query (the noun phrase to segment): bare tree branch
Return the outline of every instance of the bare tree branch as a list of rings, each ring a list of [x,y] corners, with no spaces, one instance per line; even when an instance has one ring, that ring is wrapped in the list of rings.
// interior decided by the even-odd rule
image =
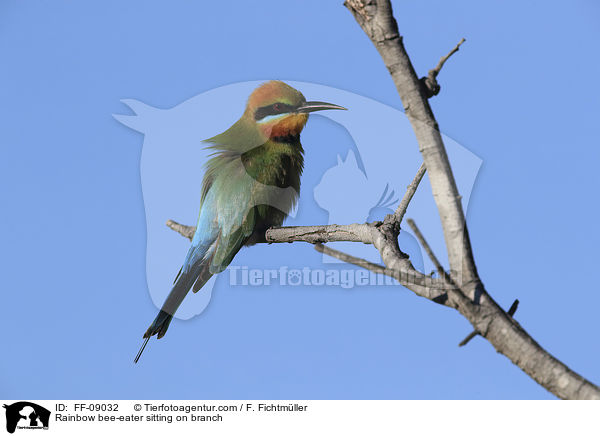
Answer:
[[[397,274],[399,282],[418,295],[457,309],[473,326],[475,332],[488,340],[493,346],[545,388],[561,398],[582,399],[600,399],[600,389],[594,384],[572,371],[542,348],[524,329],[487,294],[478,275],[465,222],[461,201],[438,126],[428,101],[428,89],[418,78],[403,45],[389,0],[347,0],[345,4],[378,50],[393,79],[418,141],[424,164],[411,184],[397,211],[382,222],[363,224],[270,228],[265,234],[264,242],[274,243],[300,241],[315,243],[335,241],[348,241],[372,244],[379,252],[385,266],[380,266],[324,246],[321,251],[346,261],[383,274]],[[398,242],[399,224],[424,173],[426,166],[434,197],[440,216],[450,264],[451,274],[438,279],[431,278],[415,270],[406,254],[401,251]],[[170,221],[166,225],[191,240],[195,228]],[[458,45],[433,71],[439,71]]]
[[[317,251],[343,261],[366,269],[378,274],[389,275],[387,276],[394,277],[394,271],[384,266],[373,263],[364,259],[353,256],[320,243],[318,243],[314,245]]]
[[[519,304],[519,300],[517,299],[515,299],[513,303],[507,312],[508,315],[512,317],[513,317],[516,312],[517,309]]]
[[[413,219],[408,219],[407,221],[418,240],[435,266],[441,279],[448,285],[448,292],[450,297],[451,297],[449,301],[455,303],[454,307],[461,307],[465,310],[473,310],[472,304],[467,298],[451,277],[446,272],[416,224]]]
[[[447,274],[443,267],[436,256],[418,227],[417,226],[413,219],[408,218],[407,222],[411,229],[414,233],[422,247],[425,249],[426,253],[429,257],[436,268],[440,277],[447,277]]]
[[[457,345],[460,347],[464,346],[467,344],[476,336],[480,334],[478,331],[474,330]],[[519,303],[519,299],[516,299],[511,306],[507,312],[508,315],[512,317],[516,311]]]
[[[334,224],[332,225],[306,226],[294,226],[274,228],[268,229],[265,234],[265,238],[264,242],[271,243],[286,243],[302,241],[314,244],[319,243],[340,241],[355,242],[362,242],[366,244],[372,243],[372,231],[373,225],[369,224],[360,224],[340,225]],[[167,220],[166,225],[173,230],[185,237],[191,240],[197,227],[180,224],[172,220]]]
[[[342,225],[332,224],[334,225],[310,226],[303,226],[272,228],[267,230],[265,236],[266,242],[273,243],[293,242],[298,241],[313,243],[320,243],[340,241],[359,242],[368,244],[372,242],[372,232],[373,226],[369,224],[358,224]]]
[[[166,223],[167,227],[175,231],[190,240],[192,240],[197,227],[193,226],[183,225],[174,221],[169,219]]]
[[[458,51],[460,46],[466,41],[463,37],[460,42],[446,55],[442,57],[436,67],[432,69],[428,72],[428,76],[421,78],[421,82],[426,89],[426,93],[428,98],[430,98],[438,94],[441,88],[437,80],[437,76],[441,70],[445,63],[452,55]]]
[[[267,243],[306,242],[314,244],[316,249],[323,253],[378,273],[388,275],[419,296],[426,298],[440,304],[457,307],[447,296],[448,292],[452,294],[457,292],[457,288],[446,280],[433,278],[418,271],[414,268],[407,255],[400,250],[397,241],[399,229],[394,215],[386,216],[386,221],[373,223],[342,225],[294,226],[267,229],[263,242]],[[386,266],[378,265],[323,245],[321,243],[338,241],[359,242],[367,244],[373,244],[379,252]],[[422,164],[413,181],[409,186],[398,209],[403,215],[411,200],[426,170]],[[166,225],[183,236],[191,240],[195,231],[195,227],[180,224],[172,220],[167,220]]]
[[[478,332],[474,330],[457,345],[460,347],[461,347],[465,345],[472,340],[475,336],[479,335],[479,332]]]
[[[345,4],[378,51],[391,75],[419,144],[441,220],[450,266],[452,280],[459,285],[462,292],[469,298],[468,303],[460,299],[455,306],[471,323],[476,331],[484,337],[499,351],[546,389],[561,398],[570,399],[600,399],[600,388],[574,372],[547,352],[511,317],[500,307],[485,290],[478,275],[465,222],[461,200],[436,119],[429,104],[427,89],[419,79],[404,47],[389,0],[346,0]],[[389,239],[392,234],[380,231],[380,238],[372,240],[388,268],[393,268],[400,259],[393,244]],[[381,246],[381,237],[388,240]],[[386,261],[386,252],[392,256]]]
[[[429,177],[435,202],[439,211],[450,262],[450,269],[456,283],[460,284],[467,296],[474,297],[479,281],[465,225],[461,201],[440,132],[423,87],[406,52],[395,20],[393,16],[391,4],[388,0],[354,0],[345,4],[353,14],[357,21],[376,47],[391,75],[417,139]],[[463,284],[469,285],[466,289]]]
[[[366,269],[376,273],[386,275],[393,278],[406,288],[411,290],[417,295],[428,299],[442,305],[448,305],[447,292],[449,288],[445,282],[424,275],[415,270],[411,272],[405,272],[382,266],[337,250],[322,244],[316,244],[315,249],[320,252],[346,262]]]
[[[413,197],[426,171],[425,163],[422,163],[414,178],[412,182],[408,185],[407,190],[398,207],[394,214],[394,217],[398,224],[401,224],[403,218],[405,214],[409,204]]]

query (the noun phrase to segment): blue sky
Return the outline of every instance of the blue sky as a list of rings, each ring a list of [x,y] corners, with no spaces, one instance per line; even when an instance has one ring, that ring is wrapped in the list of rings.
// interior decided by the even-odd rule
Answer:
[[[241,2],[234,7],[220,2],[58,2],[6,1],[0,5],[1,106],[0,159],[3,223],[0,229],[5,358],[0,363],[0,396],[7,398],[146,398],[517,399],[553,398],[479,337],[460,350],[456,345],[471,329],[457,313],[417,297],[401,287],[240,287],[217,281],[209,307],[193,320],[173,322],[166,338],[152,342],[139,366],[131,364],[143,332],[156,314],[146,280],[147,225],[140,168],[144,136],[118,123],[111,115],[129,113],[120,99],[132,98],[166,110],[212,89],[239,82],[277,78],[334,87],[401,110],[394,85],[374,48],[339,1]],[[515,317],[547,350],[595,383],[600,383],[600,344],[597,336],[600,299],[595,274],[600,243],[597,163],[600,159],[596,128],[600,93],[593,82],[600,72],[598,51],[600,7],[592,1],[554,2],[397,1],[393,3],[404,42],[418,72],[424,75],[462,36],[468,40],[439,75],[443,92],[431,101],[443,133],[483,160],[468,205],[469,228],[479,271],[489,292],[507,309],[516,297],[522,302]],[[320,256],[307,245],[286,245],[245,248],[236,259],[236,264],[272,269],[322,264]],[[341,128],[325,118],[313,117],[303,134],[309,170],[335,162],[336,155],[323,144],[352,142]],[[327,213],[315,206],[308,213],[298,212],[293,224],[327,223]],[[235,106],[222,105],[223,123],[240,115],[244,101]],[[172,198],[195,206],[199,200],[174,192]],[[184,259],[186,244],[179,240],[179,259]],[[190,183],[201,179],[200,161]],[[402,183],[414,175],[402,172]]]

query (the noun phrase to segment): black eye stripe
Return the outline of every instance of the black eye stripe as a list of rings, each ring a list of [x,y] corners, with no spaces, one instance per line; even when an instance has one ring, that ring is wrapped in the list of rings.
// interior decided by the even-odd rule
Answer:
[[[272,115],[276,115],[278,114],[292,112],[295,108],[294,106],[279,102],[273,104],[261,107],[256,110],[254,116],[255,120],[260,120],[267,116]]]

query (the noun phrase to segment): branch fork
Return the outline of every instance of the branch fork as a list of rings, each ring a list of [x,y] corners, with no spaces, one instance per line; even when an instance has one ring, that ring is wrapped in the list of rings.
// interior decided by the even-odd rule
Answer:
[[[506,313],[486,291],[477,271],[459,194],[440,132],[428,99],[440,92],[437,77],[447,60],[458,51],[463,39],[424,77],[419,79],[404,47],[389,0],[346,0],[344,4],[373,43],[391,75],[417,139],[423,159],[422,165],[394,214],[387,216],[383,222],[358,224],[271,228],[265,232],[265,242],[276,243],[301,241],[313,244],[318,251],[377,273],[394,277],[404,286],[420,296],[455,309],[471,323],[474,330],[460,345],[465,344],[476,335],[480,335],[490,342],[498,352],[504,355],[542,386],[560,398],[571,399],[600,399],[600,388],[573,371],[542,348],[513,318],[518,304],[517,299]],[[415,270],[407,256],[398,245],[400,226],[409,204],[425,172],[426,168],[443,229],[451,274],[446,273],[413,220],[407,220],[437,269],[439,277],[435,278]],[[383,266],[328,247],[324,242],[347,241],[372,244],[381,255]],[[166,223],[170,228],[191,239],[196,229],[170,220]]]
[[[463,211],[461,200],[438,125],[428,100],[439,91],[437,76],[445,63],[460,47],[462,41],[431,70],[425,80],[419,79],[403,44],[389,0],[347,0],[345,4],[377,50],[391,75],[403,105],[406,109],[406,115],[411,123],[428,173],[434,199],[438,209],[444,234],[452,280],[460,285],[459,302],[456,308],[473,326],[474,330],[490,342],[498,352],[504,355],[542,386],[560,398],[571,399],[600,399],[600,388],[573,371],[545,350],[506,312],[502,309],[486,291],[477,271]],[[460,299],[460,293],[467,297],[467,301]],[[388,35],[399,35],[393,39]]]

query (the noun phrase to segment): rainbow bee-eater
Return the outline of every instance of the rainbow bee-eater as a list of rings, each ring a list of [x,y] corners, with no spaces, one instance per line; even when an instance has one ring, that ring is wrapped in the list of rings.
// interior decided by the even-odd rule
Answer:
[[[206,164],[201,190],[200,211],[196,229],[191,245],[171,290],[155,320],[143,335],[145,340],[136,357],[137,362],[150,338],[154,335],[159,339],[165,335],[174,314],[189,291],[197,292],[213,275],[223,271],[242,247],[264,240],[264,233],[269,227],[280,226],[297,201],[300,189],[300,179],[303,169],[304,151],[300,141],[300,134],[306,123],[310,112],[329,109],[346,109],[338,105],[317,101],[306,101],[302,93],[281,81],[268,81],[253,91],[249,98],[244,112],[240,119],[224,132],[204,141],[214,153]]]

